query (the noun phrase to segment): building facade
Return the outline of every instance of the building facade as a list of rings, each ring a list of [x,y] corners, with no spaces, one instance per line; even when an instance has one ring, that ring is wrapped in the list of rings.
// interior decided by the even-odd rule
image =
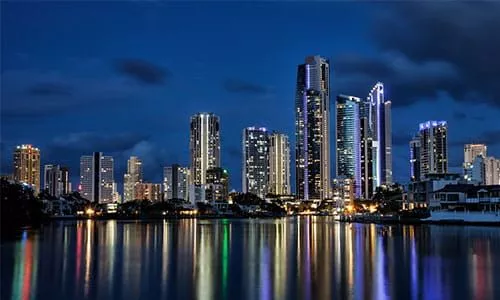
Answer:
[[[483,144],[465,144],[464,147],[464,164],[463,162],[464,179],[469,182],[476,181],[478,180],[478,172],[473,169],[474,162],[478,156],[485,158],[487,157],[487,146]],[[476,164],[478,163],[476,160]]]
[[[331,198],[330,163],[330,82],[329,60],[320,56],[310,56],[305,59],[305,63],[298,66],[297,77],[295,106],[296,116],[295,121],[296,153],[296,187],[297,195],[300,200],[321,200]]]
[[[383,82],[377,82],[370,92],[367,98],[369,110],[368,114],[370,131],[371,130],[373,158],[372,156],[374,187],[375,187],[385,184],[392,184],[392,136],[391,103],[392,102],[385,99]]]
[[[336,148],[336,178],[344,177],[351,179],[354,185],[354,193],[356,197],[360,197],[362,188],[361,175],[361,143],[360,139],[361,131],[359,109],[361,99],[356,97],[343,95],[338,95],[336,103],[336,138],[335,142]]]
[[[155,202],[158,201],[162,201],[161,184],[149,183],[138,183],[135,188],[135,197],[133,198],[140,200],[147,200]]]
[[[243,130],[243,158],[242,181],[242,188],[244,193],[252,193],[262,198],[264,198],[268,192],[269,184],[269,136],[266,128],[248,127]]]
[[[211,168],[220,167],[220,118],[212,113],[199,113],[191,117],[190,126],[190,149],[191,171],[191,183],[198,185],[205,184],[206,178],[206,171]]]
[[[100,152],[95,152],[90,156],[82,156],[80,160],[80,185],[79,189],[82,196],[83,197],[95,203],[113,203],[114,171],[114,161],[112,156],[105,156]]]
[[[13,180],[21,182],[29,185],[34,189],[35,194],[39,194],[41,181],[40,180],[40,150],[32,145],[26,144],[28,145],[20,145],[16,147],[13,153]]]
[[[229,187],[229,174],[227,170],[222,168],[212,168],[207,170],[206,187],[206,196],[207,200],[219,202],[224,201],[228,201]]]
[[[497,159],[493,157],[486,157],[484,162],[485,164],[485,184],[488,185],[500,185],[500,159]]]
[[[143,181],[143,173],[142,162],[139,158],[135,156],[131,156],[127,162],[127,173],[124,174],[124,202],[135,200],[135,186]]]
[[[164,180],[163,184],[164,188],[164,199],[167,200],[176,199],[189,200],[189,179],[190,171],[188,167],[183,167],[177,164],[173,164],[170,166],[164,167]]]
[[[427,174],[446,174],[448,171],[448,144],[447,133],[448,129],[446,121],[427,121],[427,122],[419,124],[420,148],[420,178],[424,179]]]
[[[410,179],[412,182],[415,181],[419,181],[421,177],[420,174],[420,136],[416,135],[418,136],[413,137],[409,144],[410,150]]]
[[[44,165],[44,188],[51,196],[56,197],[60,197],[61,195],[65,195],[71,192],[70,187],[69,176],[69,172],[68,168],[57,165]]]
[[[273,132],[269,138],[269,188],[268,192],[275,195],[291,195],[290,176],[290,149],[288,136],[284,134]]]

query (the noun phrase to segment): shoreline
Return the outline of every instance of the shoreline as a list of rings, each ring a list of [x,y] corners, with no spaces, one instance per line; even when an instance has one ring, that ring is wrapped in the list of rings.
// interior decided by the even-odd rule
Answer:
[[[83,217],[77,216],[71,216],[49,217],[47,221],[82,220],[105,220],[128,221],[151,221],[170,220],[193,219],[205,220],[220,219],[227,219],[231,220],[244,219],[275,219],[290,218],[304,216],[329,217],[335,217],[331,215],[297,215],[275,216],[240,216],[218,215],[212,216],[209,215],[205,216],[141,216],[137,217],[129,216],[124,216],[120,217],[114,216]],[[500,221],[482,221],[480,220],[474,221],[459,219],[449,219],[433,220],[412,218],[394,219],[376,219],[363,217],[359,217],[354,219],[344,218],[334,220],[343,223],[375,224],[386,225],[443,225],[466,226],[487,226],[500,227]]]

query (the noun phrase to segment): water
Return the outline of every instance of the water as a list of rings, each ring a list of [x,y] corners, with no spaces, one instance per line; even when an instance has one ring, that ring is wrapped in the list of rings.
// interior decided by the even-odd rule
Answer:
[[[327,217],[302,217],[274,220],[188,220],[149,222],[97,221],[65,221],[52,223],[39,232],[25,232],[18,241],[1,243],[1,299],[284,299],[500,299],[500,229],[491,227],[413,226],[386,226],[338,223]]]

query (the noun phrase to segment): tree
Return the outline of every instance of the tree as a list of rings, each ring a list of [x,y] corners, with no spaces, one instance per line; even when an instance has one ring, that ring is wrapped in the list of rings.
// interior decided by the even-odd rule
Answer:
[[[0,183],[1,215],[1,228],[2,232],[14,231],[24,226],[39,226],[44,218],[41,203],[34,195],[33,190],[28,186],[18,183],[12,183],[2,178]]]

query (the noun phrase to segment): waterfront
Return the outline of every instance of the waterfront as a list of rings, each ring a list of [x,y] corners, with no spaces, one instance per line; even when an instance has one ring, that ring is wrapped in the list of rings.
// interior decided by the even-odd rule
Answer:
[[[1,246],[1,299],[296,299],[500,299],[500,289],[494,278],[500,278],[500,231],[493,227],[439,226],[429,225],[402,225],[386,226],[371,224],[352,224],[335,222],[332,217],[305,216],[279,219],[215,219],[211,220],[191,219],[156,221],[142,221],[88,220],[51,222],[39,232],[24,232],[17,241],[4,241]]]

